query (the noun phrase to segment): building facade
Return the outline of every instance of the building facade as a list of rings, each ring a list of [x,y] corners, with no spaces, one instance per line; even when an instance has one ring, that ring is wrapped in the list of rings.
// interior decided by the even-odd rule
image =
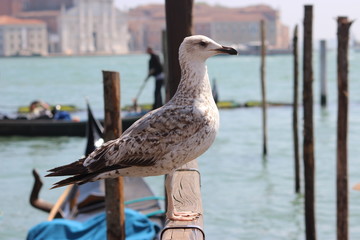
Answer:
[[[73,0],[22,0],[24,3],[23,11],[42,11],[55,10],[59,10],[63,5],[65,8],[69,8],[73,6],[74,5]]]
[[[129,37],[127,23],[126,14],[115,8],[113,0],[19,0],[0,0],[0,15],[6,15],[22,19],[36,19],[46,23],[47,29],[48,52],[52,53],[73,54],[120,54],[128,52],[128,47]]]
[[[128,53],[128,44],[129,38],[126,15],[115,7],[112,0],[76,0],[73,7],[68,9],[62,7],[59,17],[59,33],[61,52],[67,54],[119,54]]]
[[[0,0],[0,15],[4,15],[13,16],[22,11],[23,10],[24,0]]]
[[[266,38],[269,48],[278,49],[285,49],[289,48],[289,32],[288,27],[282,24],[280,20],[280,12],[266,5],[257,5],[240,8],[230,8],[219,6],[212,6],[204,3],[194,4],[193,13],[193,33],[205,35],[223,44],[233,45],[250,44],[260,41],[260,20],[264,20],[266,25]],[[161,50],[161,33],[165,28],[165,12],[164,5],[158,4],[151,4],[137,7],[129,11],[129,29],[133,45],[130,45],[132,51],[143,51],[147,46],[151,46],[157,50]]]
[[[145,53],[148,46],[158,51],[162,49],[162,31],[166,29],[165,16],[165,11],[163,5],[155,4],[150,4],[152,5],[140,6],[133,9],[128,12],[128,27],[130,35],[129,47],[131,51]]]
[[[35,55],[43,55],[43,56],[48,54],[47,47],[47,35],[46,24],[41,21],[33,19],[19,19],[7,16],[0,16],[0,56],[5,56],[28,55],[28,56]]]
[[[132,9],[125,13],[115,8],[113,0],[0,0],[0,15],[3,14],[22,19],[37,19],[46,23],[48,50],[51,53],[74,54],[121,54],[130,52],[144,52],[148,46],[158,51],[162,49],[162,31],[166,29],[164,4],[153,4],[140,6]],[[219,6],[213,6],[199,2],[193,6],[193,33],[206,35],[220,43],[234,46],[246,45],[250,46],[258,44],[260,40],[260,20],[264,20],[266,27],[266,39],[269,49],[289,49],[289,30],[280,20],[280,12],[266,5],[257,5],[239,8],[230,8]]]

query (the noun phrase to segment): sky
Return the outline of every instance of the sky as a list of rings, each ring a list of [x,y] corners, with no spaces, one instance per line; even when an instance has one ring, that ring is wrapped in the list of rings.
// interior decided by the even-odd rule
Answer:
[[[329,40],[334,40],[337,38],[336,33],[337,29],[336,18],[339,16],[346,16],[351,20],[355,20],[351,27],[351,37],[356,38],[360,40],[360,0],[311,0],[269,0],[265,1],[249,0],[195,0],[195,3],[200,2],[205,2],[212,5],[220,5],[228,7],[240,7],[258,4],[266,4],[280,11],[280,18],[282,22],[289,27],[291,37],[295,24],[299,24],[299,30],[302,31],[302,25],[304,13],[304,5],[313,5],[313,39],[316,40],[324,39]],[[124,10],[141,5],[153,3],[165,3],[165,0],[115,0],[115,3],[120,9]]]

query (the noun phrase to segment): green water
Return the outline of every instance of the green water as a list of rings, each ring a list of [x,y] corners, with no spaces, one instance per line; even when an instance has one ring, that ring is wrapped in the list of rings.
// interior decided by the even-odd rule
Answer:
[[[205,222],[204,227],[208,239],[275,240],[297,240],[304,239],[303,195],[294,195],[293,168],[293,153],[291,123],[292,108],[288,107],[273,107],[268,110],[268,143],[269,155],[265,162],[261,155],[262,143],[261,110],[257,108],[220,110],[221,128],[214,145],[198,160],[202,177],[202,196]],[[103,103],[102,75],[101,70],[119,71],[121,75],[122,105],[131,104],[131,100],[136,94],[146,74],[148,56],[142,55],[133,56],[21,58],[0,58],[0,112],[11,113],[17,106],[26,105],[35,99],[42,99],[50,103],[74,104],[85,109],[84,97],[88,98],[94,110],[101,116]],[[31,207],[28,202],[29,195],[33,182],[31,171],[35,167],[43,177],[49,168],[75,160],[82,155],[85,148],[85,138],[52,138],[0,137],[0,238],[5,240],[24,239],[29,228],[46,219],[48,215]],[[317,65],[318,55],[314,53],[314,109],[316,176],[316,214],[318,239],[336,239],[336,187],[335,189],[337,96],[335,54],[331,51],[328,56],[328,107],[324,111],[318,106],[319,88]],[[260,99],[259,58],[250,56],[240,57],[215,57],[208,60],[208,67],[210,79],[216,78],[221,99],[241,102]],[[350,187],[359,182],[360,150],[358,146],[360,139],[360,67],[360,54],[350,53],[349,164],[349,183]],[[290,56],[274,56],[267,59],[267,77],[268,99],[272,101],[292,102],[292,60]],[[350,202],[350,239],[360,239],[360,192],[349,189]],[[51,179],[44,179],[44,186],[40,197],[54,203],[62,190],[47,190],[55,180]],[[153,82],[149,81],[146,89],[140,97],[139,102],[152,102]],[[162,194],[162,176],[147,179],[157,194]],[[300,121],[302,118],[302,108],[300,107]]]

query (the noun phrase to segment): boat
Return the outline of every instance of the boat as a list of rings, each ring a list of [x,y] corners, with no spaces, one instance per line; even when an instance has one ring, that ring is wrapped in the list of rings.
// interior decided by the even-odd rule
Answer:
[[[214,78],[212,82],[212,93],[217,106],[220,109],[231,109],[253,107],[261,107],[263,102],[259,101],[249,101],[242,103],[237,102],[233,100],[219,100],[219,91],[218,91],[216,79]],[[153,106],[153,104],[147,103],[141,104],[137,104],[137,102],[134,103],[136,104],[131,105],[127,105],[121,109],[124,111],[138,113],[142,112],[144,114],[147,112],[152,110]],[[267,105],[272,107],[279,106],[291,106],[293,105],[289,103],[277,102],[273,102],[267,101]]]
[[[86,121],[57,120],[53,119],[38,119],[34,120],[20,119],[2,119],[0,122],[0,136],[46,136],[50,137],[59,136],[67,136],[86,137]],[[122,119],[122,125],[125,130],[127,128],[142,116],[152,109],[152,104],[141,104],[136,107],[138,108],[135,112],[133,104],[126,106],[122,109],[126,115]],[[231,109],[247,107],[261,107],[261,101],[248,101],[244,103],[240,103],[235,101],[230,100],[228,101],[218,101],[217,105],[219,109]],[[291,106],[293,105],[290,103],[272,102],[268,102],[268,106],[274,107],[279,106]]]
[[[57,104],[59,105],[51,105],[49,106],[51,111],[54,111],[56,109],[61,111],[74,112],[82,110],[80,109],[74,105],[68,104],[70,105],[63,105]],[[28,106],[20,106],[19,108],[18,106],[17,112],[20,114],[25,114],[30,113],[30,107]]]
[[[56,218],[68,219],[77,222],[92,221],[105,211],[105,201],[104,180],[78,185],[69,185],[54,205],[39,198],[39,193],[42,186],[42,181],[36,170],[32,170],[35,180],[30,198],[30,204],[34,207],[38,209],[49,213],[48,217],[48,221],[52,221]],[[165,213],[162,209],[159,201],[165,198],[155,196],[143,178],[128,177],[124,177],[124,181],[125,207],[145,215],[152,222],[157,226],[159,231],[165,225]],[[88,106],[88,119],[86,127],[87,142],[86,146],[85,155],[87,155],[103,143],[102,138],[103,127],[99,121],[94,118],[89,105]],[[30,230],[28,236],[32,236],[37,235],[40,230],[41,234],[45,235],[47,239],[57,239],[47,236],[53,231],[52,224],[42,223]],[[101,223],[103,225],[104,218]],[[27,238],[32,240],[32,237]]]
[[[40,100],[35,100],[30,105],[18,107],[17,112],[18,113],[0,114],[0,136],[43,136],[47,137],[52,136],[67,136],[86,137],[86,127],[87,121],[81,119],[86,116],[86,112],[74,105],[50,105]],[[122,126],[126,129],[147,112],[139,112],[131,110],[132,111],[122,111]],[[29,112],[32,107],[33,113]],[[73,115],[75,111],[77,115]]]
[[[238,56],[257,56],[261,55],[261,42],[259,41],[254,41],[247,44],[240,44],[233,47],[238,51]],[[288,55],[292,54],[292,49],[290,48],[274,48],[270,46],[267,46],[266,49],[266,55]]]
[[[38,136],[52,137],[59,136],[86,137],[86,129],[87,121],[82,120],[78,121],[70,120],[40,119],[29,120],[25,119],[5,119],[0,119],[0,136],[29,136],[33,137]],[[145,113],[131,113],[122,118],[122,125],[124,129],[128,128],[131,125]],[[100,122],[104,122],[101,119]]]
[[[244,107],[245,106],[235,101],[230,100],[228,101],[219,101],[216,103],[219,109],[227,109]],[[137,105],[137,108],[142,110],[143,111],[148,111],[152,110],[152,104],[146,103],[142,104]],[[126,105],[123,109],[123,110],[128,111],[132,111],[134,108],[134,106],[130,105]]]
[[[261,101],[249,101],[242,103],[237,102],[232,100],[227,100],[229,101],[219,101],[216,103],[218,108],[221,109],[231,109],[242,108],[257,107],[261,107],[262,105]],[[289,103],[281,102],[276,102],[268,101],[267,104],[270,107],[290,106],[293,104]],[[150,111],[152,108],[152,104],[140,104],[136,106],[138,107],[138,108],[146,111]],[[135,108],[134,107],[130,105],[124,106],[124,110],[130,111]]]

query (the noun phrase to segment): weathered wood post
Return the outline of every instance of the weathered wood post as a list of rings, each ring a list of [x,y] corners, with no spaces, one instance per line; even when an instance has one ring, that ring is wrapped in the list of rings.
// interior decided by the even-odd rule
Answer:
[[[293,133],[294,155],[294,159],[295,181],[295,192],[298,193],[300,192],[300,157],[299,147],[298,124],[298,75],[299,77],[298,70],[298,26],[296,25],[294,30],[293,39],[293,77],[294,81],[293,88]]]
[[[167,28],[166,30],[167,38],[168,72],[167,76],[169,80],[167,87],[167,101],[175,94],[178,85],[180,81],[181,73],[178,57],[178,50],[180,45],[185,37],[192,35],[192,16],[193,0],[184,0],[180,1],[176,0],[165,0],[166,20],[166,24]]]
[[[260,28],[261,48],[261,64],[260,68],[261,78],[261,84],[262,104],[262,116],[263,136],[263,156],[267,156],[267,108],[266,91],[266,87],[265,68],[266,46],[266,42],[265,23],[263,19],[260,22]]]
[[[348,182],[347,159],[347,143],[348,121],[348,104],[349,100],[348,81],[348,53],[349,31],[352,22],[346,17],[338,17],[337,21],[338,25],[337,34],[338,39],[337,60],[337,67],[338,99],[337,133],[337,240],[348,240]]]
[[[326,40],[320,40],[320,102],[322,107],[326,107],[327,103],[327,73],[326,75],[327,63],[326,59],[327,53]]]
[[[166,30],[163,30],[162,33],[162,43],[163,61],[163,69],[165,77],[164,79],[165,79],[164,83],[166,95],[165,97],[165,101],[166,103],[169,99],[168,98],[168,83],[169,85],[168,76],[169,69],[168,62],[168,52],[167,39],[167,35]]]
[[[107,240],[125,240],[125,223],[124,204],[123,177],[105,180],[105,192],[106,196],[105,200],[107,227]],[[118,72],[103,71],[104,99],[105,118],[104,119],[104,142],[120,137],[122,130],[120,111],[120,78]]]
[[[303,59],[303,94],[304,128],[303,135],[304,133],[303,148],[304,168],[305,190],[305,217],[306,239],[309,240],[316,240],[315,213],[315,170],[314,147],[313,120],[313,86],[312,88],[313,80],[312,53],[312,31],[313,5],[305,5],[304,10],[305,10],[304,23],[304,36]]]
[[[166,16],[167,54],[168,72],[167,93],[167,101],[175,94],[180,81],[181,73],[178,57],[178,50],[181,43],[185,37],[192,35],[192,16],[193,0],[184,0],[180,1],[176,0],[166,0],[165,3]],[[172,178],[174,198],[178,201],[174,201],[175,208],[181,211],[192,211],[202,213],[202,209],[200,189],[200,174],[197,168],[197,161],[193,160],[183,166],[183,167],[167,177]],[[181,239],[206,239],[202,229],[203,223],[203,219],[202,215],[198,218],[189,222],[167,220],[166,225],[161,234],[161,239],[172,239],[176,240]]]

